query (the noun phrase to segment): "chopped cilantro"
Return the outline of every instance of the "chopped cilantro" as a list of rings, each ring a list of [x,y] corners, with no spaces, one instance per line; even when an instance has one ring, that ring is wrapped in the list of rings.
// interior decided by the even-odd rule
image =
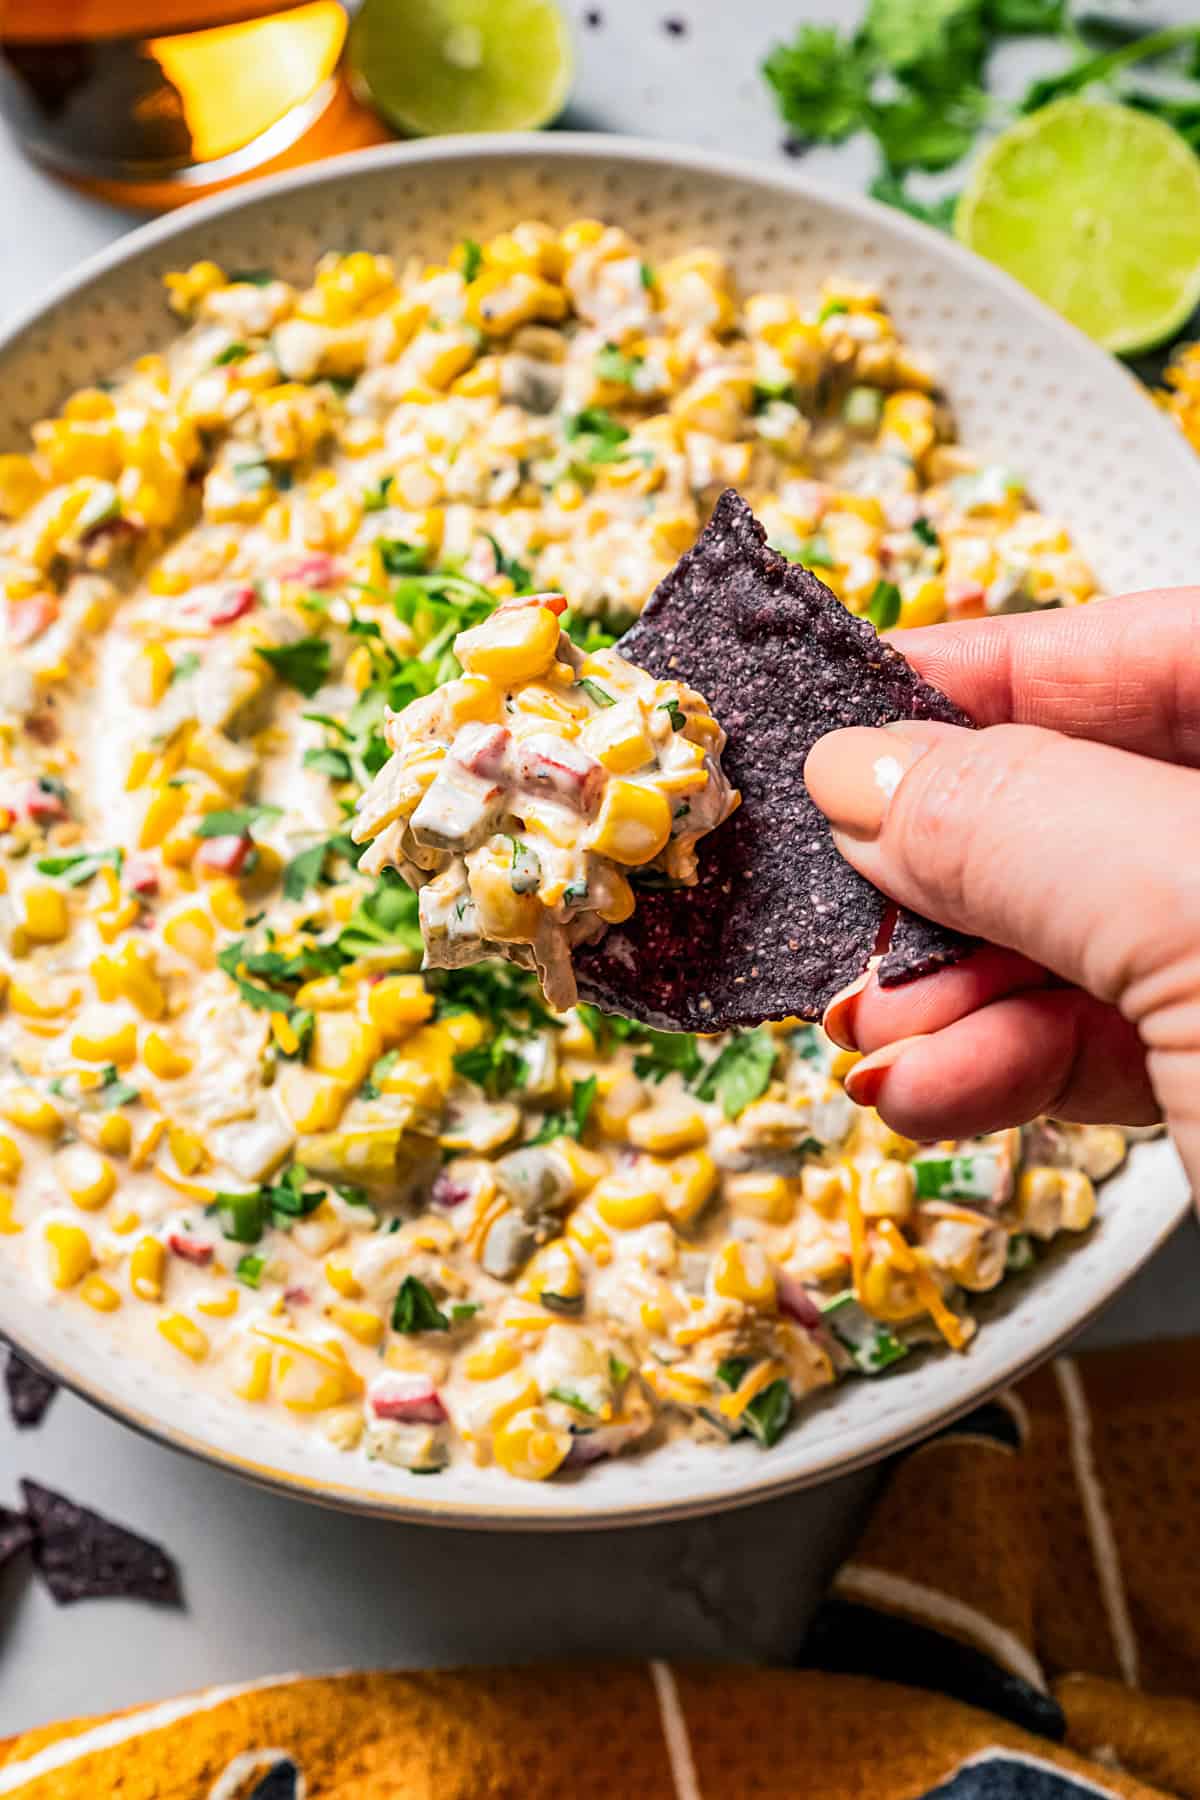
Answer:
[[[363,491],[362,502],[364,514],[385,510],[390,503],[389,494],[394,482],[394,475],[389,473],[383,475],[375,485]]]
[[[422,950],[417,896],[399,876],[385,874],[370,893],[361,900],[340,932],[337,941],[338,950],[349,960],[370,955],[384,949],[402,949],[418,956]]]
[[[275,1224],[285,1226],[293,1219],[306,1217],[314,1211],[327,1196],[323,1188],[308,1189],[305,1185],[308,1179],[308,1170],[302,1164],[292,1164],[280,1181],[263,1189],[263,1197]]]
[[[598,1409],[586,1401],[575,1391],[563,1385],[558,1385],[547,1390],[547,1398],[556,1400],[585,1415],[592,1417],[598,1416]]]
[[[440,1309],[430,1289],[415,1276],[409,1275],[403,1279],[394,1301],[391,1321],[393,1329],[404,1334],[413,1334],[433,1330],[443,1331],[449,1329],[450,1319]]]
[[[849,310],[847,303],[839,299],[831,298],[823,303],[818,314],[818,323],[822,323],[831,317],[847,314]]]
[[[273,668],[279,678],[302,693],[307,698],[311,698],[327,681],[330,671],[330,646],[326,640],[315,636],[307,636],[288,644],[268,646],[256,646],[256,653]]]
[[[362,1098],[369,1100],[378,1098],[381,1091],[381,1084],[399,1059],[399,1049],[392,1049],[378,1058],[372,1066],[368,1077],[360,1091]]]
[[[912,529],[913,534],[923,544],[929,547],[937,547],[941,542],[937,531],[928,518],[920,516],[913,522]]]
[[[590,678],[582,677],[575,684],[583,689],[593,703],[602,708],[613,707],[616,703],[613,697],[602,687]]]
[[[255,1290],[259,1288],[266,1265],[266,1258],[256,1253],[246,1252],[239,1258],[234,1271],[237,1279],[247,1286]]]
[[[606,343],[596,354],[593,365],[596,376],[601,380],[622,385],[633,386],[645,360],[643,356],[625,354],[616,344]]]
[[[205,815],[196,828],[196,835],[203,839],[208,839],[227,836],[245,836],[250,834],[256,825],[272,821],[282,816],[282,808],[272,804],[255,804],[243,808],[233,809],[219,809]]]
[[[749,1104],[763,1093],[769,1084],[778,1052],[777,1042],[767,1029],[734,1034],[713,1061],[707,1064],[699,1078],[691,1084],[700,1099],[720,1101],[727,1118],[736,1118]]]
[[[1032,1240],[1027,1233],[1015,1233],[1009,1238],[1006,1251],[1005,1269],[1008,1274],[1025,1272],[1034,1265],[1036,1259]]]
[[[512,849],[510,884],[514,893],[521,895],[537,892],[542,876],[541,864],[537,852],[522,840],[511,835],[508,840]]]
[[[123,866],[124,852],[120,847],[97,852],[78,852],[56,857],[39,858],[35,865],[38,872],[64,881],[70,887],[82,885],[93,879],[102,867],[111,867],[119,874]]]
[[[533,578],[529,567],[517,558],[506,555],[493,533],[485,532],[485,536],[492,549],[497,575],[505,577],[512,581],[515,594],[522,594],[533,591]]]
[[[470,1321],[481,1309],[481,1304],[474,1302],[455,1302],[450,1305],[449,1318],[450,1326],[455,1327]]]
[[[200,670],[202,660],[199,654],[193,651],[186,651],[176,661],[169,679],[169,685],[173,685],[178,682],[189,679]]]
[[[264,1191],[260,1186],[245,1192],[217,1192],[213,1203],[207,1210],[216,1212],[224,1236],[235,1242],[250,1244],[260,1241],[265,1225]]]
[[[588,407],[564,418],[564,434],[576,460],[585,464],[599,465],[624,460],[629,453],[623,448],[630,433],[606,408]]]
[[[631,1366],[615,1354],[609,1352],[608,1363],[610,1380],[614,1386],[619,1386],[627,1380],[631,1372]]]
[[[867,608],[867,616],[880,632],[895,626],[900,616],[901,606],[901,593],[895,583],[881,578],[876,583]]]
[[[235,341],[226,346],[214,359],[214,366],[224,366],[243,360],[251,354],[249,347],[245,342]]]
[[[478,242],[470,238],[464,238],[459,244],[459,260],[462,275],[465,283],[470,284],[477,278],[483,263],[483,252]]]
[[[427,568],[429,559],[427,551],[422,547],[397,538],[377,538],[375,543],[380,555],[385,572],[396,577],[423,573]]]
[[[584,1135],[597,1092],[598,1077],[592,1076],[573,1082],[570,1111],[547,1113],[536,1135],[530,1141],[533,1145],[547,1142],[564,1135],[578,1140]]]
[[[665,710],[668,714],[673,732],[683,731],[687,723],[687,717],[676,699],[671,699],[658,705],[655,710]]]
[[[636,1047],[634,1062],[634,1074],[657,1083],[673,1072],[680,1073],[686,1081],[701,1072],[704,1066],[698,1050],[696,1037],[692,1034],[670,1032],[638,1027],[633,1035]]]
[[[303,757],[303,766],[324,774],[333,780],[348,781],[354,777],[350,759],[346,752],[335,748],[317,748],[305,750]]]
[[[642,261],[639,266],[640,281],[644,290],[648,291],[652,290],[655,284],[655,275],[653,269],[649,263]]]
[[[264,268],[249,268],[230,272],[227,279],[229,285],[250,285],[260,287],[269,285],[277,279],[273,272]]]

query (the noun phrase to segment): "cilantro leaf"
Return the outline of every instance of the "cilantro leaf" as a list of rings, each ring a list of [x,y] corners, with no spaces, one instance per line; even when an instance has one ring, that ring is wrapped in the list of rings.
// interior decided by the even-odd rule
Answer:
[[[673,733],[684,729],[687,723],[687,717],[676,699],[671,699],[656,706],[655,710],[663,710],[667,712]]]
[[[862,36],[866,45],[884,67],[927,92],[953,93],[976,83],[981,70],[986,44],[982,0],[904,0],[869,0]]]
[[[188,651],[181,654],[175,663],[169,679],[169,685],[188,679],[199,671],[201,664],[201,658],[199,654],[193,651]]]
[[[596,376],[601,380],[631,387],[635,384],[638,373],[645,363],[644,356],[625,354],[616,344],[606,343],[596,354],[593,365]]]
[[[678,1072],[687,1080],[699,1073],[704,1066],[698,1051],[696,1038],[693,1034],[667,1032],[651,1028],[639,1029],[634,1036],[636,1047],[634,1070],[637,1075],[657,1083],[673,1072]]]
[[[880,578],[876,583],[868,605],[867,616],[879,631],[889,630],[895,626],[900,616],[901,606],[901,593],[895,583]]]
[[[922,201],[908,190],[902,178],[892,170],[881,172],[870,184],[869,191],[873,197],[936,229],[949,232],[952,228],[958,195],[951,194],[929,202]]]
[[[587,1402],[575,1391],[562,1385],[558,1385],[547,1390],[547,1398],[556,1400],[585,1415],[593,1417],[597,1416],[597,1408]]]
[[[364,514],[385,510],[390,503],[389,495],[394,481],[394,475],[389,473],[383,475],[374,486],[363,491],[362,502]]]
[[[207,839],[228,836],[247,836],[257,824],[269,822],[280,817],[283,809],[276,805],[263,803],[235,809],[219,809],[205,815],[196,828],[196,837]]]
[[[337,941],[339,951],[348,959],[369,955],[382,949],[399,947],[419,955],[422,949],[417,895],[402,879],[385,875],[360,902],[340,932]]]
[[[735,1034],[691,1086],[700,1099],[720,1102],[727,1118],[735,1118],[767,1089],[774,1068],[778,1047],[775,1039],[766,1029]]]
[[[516,558],[508,556],[492,533],[487,532],[483,534],[492,548],[497,574],[512,580],[515,594],[521,594],[533,591],[533,576],[527,565]]]
[[[823,143],[840,143],[865,124],[869,105],[871,61],[857,44],[844,39],[834,27],[810,24],[802,27],[791,44],[775,46],[764,62],[762,72],[775,94],[780,112],[787,125],[800,138]]]
[[[409,1275],[404,1278],[394,1300],[391,1323],[394,1330],[408,1335],[431,1330],[449,1330],[450,1319],[442,1312],[429,1288],[415,1276]]]
[[[256,654],[269,664],[281,680],[300,691],[306,698],[311,698],[327,681],[330,671],[331,647],[325,639],[309,635],[289,644],[269,646],[256,646]]]
[[[480,244],[469,237],[460,241],[459,250],[460,269],[465,283],[469,284],[477,278],[483,263],[483,253]]]
[[[423,547],[410,544],[403,540],[392,538],[379,538],[375,540],[386,573],[392,576],[399,576],[423,573],[428,568],[429,554]]]
[[[985,112],[986,98],[981,88],[969,84],[950,96],[917,92],[874,108],[871,125],[888,169],[900,173],[914,168],[936,172],[956,164],[971,148]]]
[[[259,1288],[266,1265],[266,1258],[259,1254],[246,1252],[239,1259],[234,1269],[235,1277],[245,1285],[255,1290]]]
[[[585,677],[580,677],[575,684],[582,689],[594,703],[602,708],[608,708],[614,706],[616,702],[613,697],[602,687],[592,679]]]
[[[119,874],[123,866],[124,852],[120,847],[97,852],[78,852],[55,857],[38,858],[35,865],[38,872],[54,878],[62,879],[67,886],[80,886],[91,880],[102,867],[111,867]]]
[[[591,1076],[572,1084],[572,1098],[569,1112],[554,1112],[546,1114],[536,1135],[529,1141],[534,1144],[548,1142],[560,1136],[567,1136],[579,1140],[584,1134],[597,1092],[598,1077]]]
[[[317,748],[305,750],[303,758],[303,766],[325,774],[333,780],[346,781],[353,779],[353,771],[349,756],[345,751],[335,748]]]
[[[606,408],[588,407],[564,418],[564,435],[576,460],[584,464],[599,465],[625,460],[630,452],[624,448],[630,432]]]

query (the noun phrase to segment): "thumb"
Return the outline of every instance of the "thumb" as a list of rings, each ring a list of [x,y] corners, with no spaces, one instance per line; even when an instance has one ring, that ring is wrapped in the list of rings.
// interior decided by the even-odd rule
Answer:
[[[805,779],[814,800],[829,817],[840,852],[882,891],[928,917],[1021,953],[1123,1010],[1133,1021],[1164,1002],[1171,971],[1196,962],[1200,949],[1200,774],[1043,729],[1013,724],[976,730],[911,721],[876,729],[852,728],[819,739],[806,761]]]

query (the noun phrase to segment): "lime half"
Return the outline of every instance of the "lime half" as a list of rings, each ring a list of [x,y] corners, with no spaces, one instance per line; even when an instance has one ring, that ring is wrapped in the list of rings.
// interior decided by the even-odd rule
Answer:
[[[395,128],[412,135],[533,129],[552,121],[565,103],[573,72],[570,38],[562,13],[554,0],[365,0],[350,30],[347,65],[358,93]]]
[[[999,265],[1107,349],[1122,353],[1148,348],[1177,331],[1200,301],[1200,159],[1173,129],[1145,113],[1114,103],[1068,98],[1040,110],[1007,130],[990,146],[973,172],[956,208],[955,233],[964,244]]]

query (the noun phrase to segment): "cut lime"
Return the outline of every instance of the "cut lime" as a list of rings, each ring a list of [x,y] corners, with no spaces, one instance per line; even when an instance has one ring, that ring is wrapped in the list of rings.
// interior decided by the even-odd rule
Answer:
[[[1067,97],[1013,125],[990,146],[975,169],[955,211],[955,232],[961,242],[999,265],[1106,348],[1122,353],[1148,348],[1175,333],[1200,301],[1200,160],[1175,130],[1145,113],[1114,103]]]
[[[398,130],[413,135],[534,129],[551,121],[565,104],[573,71],[570,37],[562,14],[554,0],[365,0],[350,29],[348,67],[360,96]]]

